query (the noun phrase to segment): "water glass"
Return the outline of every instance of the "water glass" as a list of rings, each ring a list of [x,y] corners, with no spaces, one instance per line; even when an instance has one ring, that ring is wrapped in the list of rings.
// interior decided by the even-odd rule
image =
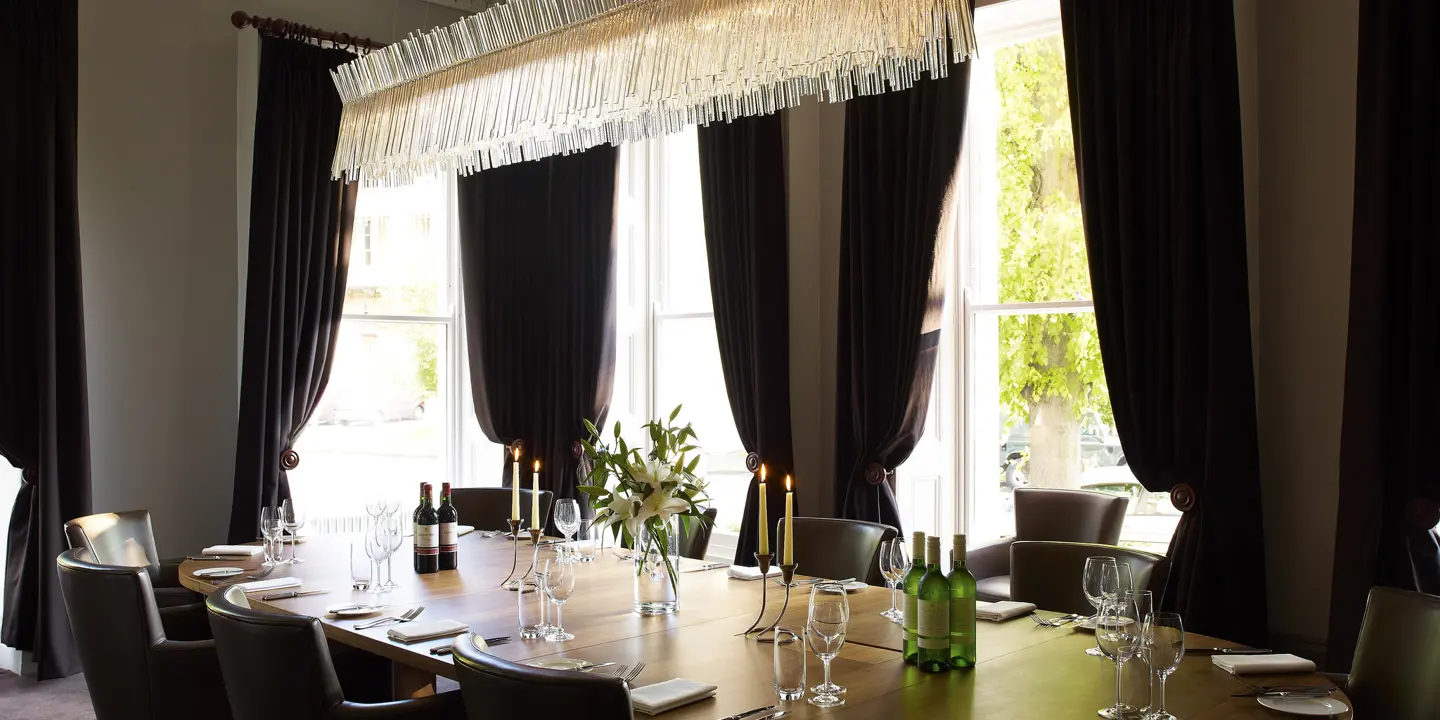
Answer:
[[[542,637],[544,628],[543,613],[547,601],[544,592],[538,586],[538,576],[524,578],[519,584],[517,595],[519,636],[523,639],[536,639]]]
[[[1116,559],[1109,556],[1093,556],[1086,559],[1083,575],[1083,589],[1088,602],[1096,609],[1095,618],[1099,615],[1100,609],[1106,597],[1112,597],[1119,583]],[[1104,654],[1096,647],[1091,647],[1086,650],[1087,654],[1098,657]]]
[[[574,544],[576,552],[575,560],[584,563],[592,562],[596,559],[598,540],[598,536],[603,529],[596,526],[593,520],[586,520],[581,522],[577,531],[576,540]]]
[[[547,640],[558,642],[573,640],[575,636],[563,629],[562,612],[564,603],[569,599],[574,590],[577,568],[577,564],[566,560],[563,553],[558,557],[548,561],[537,581],[546,596],[554,605],[553,622],[546,636]]]
[[[807,636],[810,648],[823,662],[824,682],[810,690],[815,694],[808,699],[809,703],[818,707],[835,707],[845,704],[841,696],[847,689],[832,682],[830,663],[844,645],[848,624],[849,611],[848,600],[844,587],[837,583],[818,583],[812,587],[809,605],[807,625]]]
[[[1150,669],[1159,681],[1151,706],[1152,712],[1145,716],[1146,720],[1179,720],[1176,716],[1166,711],[1165,688],[1167,677],[1177,669],[1185,653],[1185,633],[1181,617],[1177,613],[1163,612],[1151,614],[1144,635],[1146,653]]]
[[[774,632],[774,686],[779,699],[787,701],[803,699],[805,691],[806,663],[805,645],[794,631],[778,627]]]

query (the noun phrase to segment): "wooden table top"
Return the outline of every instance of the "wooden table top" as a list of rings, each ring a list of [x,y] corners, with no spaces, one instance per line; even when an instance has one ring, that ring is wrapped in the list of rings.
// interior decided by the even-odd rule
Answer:
[[[516,662],[553,656],[647,665],[635,687],[680,677],[718,686],[716,697],[663,714],[667,720],[706,720],[778,703],[799,719],[827,715],[842,718],[940,717],[983,720],[1089,720],[1114,699],[1114,665],[1083,653],[1095,639],[1081,630],[1043,628],[1023,617],[1002,623],[978,623],[978,666],[973,670],[927,675],[900,659],[901,628],[878,614],[891,603],[887,588],[869,588],[850,595],[851,619],[845,647],[832,663],[833,681],[848,688],[845,706],[824,711],[803,701],[779,703],[773,689],[773,646],[734,636],[749,627],[760,610],[761,583],[728,579],[725,569],[680,574],[680,611],[671,616],[641,617],[632,611],[633,565],[606,548],[594,562],[581,565],[574,595],[564,607],[563,626],[577,637],[568,643],[518,639],[517,593],[498,587],[511,568],[514,547],[508,539],[468,535],[460,539],[460,570],[427,575],[413,574],[408,544],[396,553],[393,566],[398,589],[382,596],[393,615],[422,604],[426,609],[417,622],[451,619],[466,622],[480,636],[512,635],[514,641],[491,649],[493,654]],[[387,626],[359,632],[352,627],[377,616],[345,621],[324,616],[324,607],[339,603],[376,600],[375,595],[350,589],[349,551],[357,536],[317,536],[299,545],[300,564],[281,566],[268,577],[296,576],[304,582],[298,590],[327,590],[325,594],[267,602],[250,595],[255,608],[320,617],[328,638],[387,657],[418,672],[454,678],[452,659],[429,655],[429,648],[452,643],[450,638],[406,646],[386,639]],[[1166,686],[1169,711],[1187,720],[1282,718],[1251,698],[1231,698],[1246,687],[1202,656],[1187,657]],[[188,561],[180,568],[183,585],[208,595],[216,586],[192,575],[194,570],[222,565],[258,568],[260,558],[239,562]],[[781,625],[803,630],[809,587],[795,588]],[[1254,684],[1329,684],[1319,676],[1252,677]],[[781,611],[784,589],[772,583],[766,590],[768,621]],[[807,685],[819,684],[822,673],[820,660],[807,652]],[[1189,633],[1186,645],[1226,647],[1236,644]],[[529,567],[529,542],[521,542],[518,575]],[[682,570],[702,563],[684,560]]]

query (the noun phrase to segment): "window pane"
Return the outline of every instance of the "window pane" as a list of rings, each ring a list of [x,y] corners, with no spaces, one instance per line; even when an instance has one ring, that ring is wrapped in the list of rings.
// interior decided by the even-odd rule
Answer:
[[[664,239],[661,252],[663,265],[661,278],[660,299],[663,312],[710,312],[712,305],[704,234],[703,207],[700,185],[697,132],[692,125],[682,132],[663,138],[662,230]]]
[[[393,188],[365,188],[359,191],[344,312],[350,314],[393,315],[444,315],[449,313],[447,260],[448,206],[445,180],[436,178],[419,181],[409,186]]]
[[[412,498],[419,481],[438,484],[447,480],[445,425],[446,334],[444,325],[344,320],[329,385],[296,448],[302,464],[288,474],[297,504],[302,502],[322,532],[325,518],[362,517],[366,501],[377,497]]]

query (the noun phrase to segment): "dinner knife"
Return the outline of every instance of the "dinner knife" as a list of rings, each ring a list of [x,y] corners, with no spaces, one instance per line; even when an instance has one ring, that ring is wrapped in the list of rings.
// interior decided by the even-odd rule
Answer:
[[[287,599],[327,593],[329,591],[323,590],[313,590],[303,592],[291,591],[261,596],[260,600],[265,601]]]
[[[1186,648],[1186,654],[1209,655],[1262,655],[1274,653],[1271,649],[1255,648]]]
[[[762,707],[721,718],[718,720],[742,720],[751,716],[776,710],[778,709],[779,705],[770,705],[772,706]]]
[[[725,562],[716,562],[700,566],[681,570],[682,573],[689,573],[705,571],[729,567],[731,563]]]
[[[756,718],[754,720],[777,720],[792,714],[787,710],[782,710],[777,712],[776,712]]]

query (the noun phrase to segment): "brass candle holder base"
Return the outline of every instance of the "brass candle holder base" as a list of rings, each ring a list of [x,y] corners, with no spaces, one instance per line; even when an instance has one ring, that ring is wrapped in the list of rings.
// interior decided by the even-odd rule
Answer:
[[[531,538],[532,546],[538,545],[540,538],[543,534],[543,530],[539,528],[531,528],[528,532]]]
[[[774,622],[757,630],[753,627],[746,634],[755,633],[755,640],[761,642],[774,642],[774,632],[787,611],[792,587],[797,585],[792,581],[799,563],[782,564],[778,566],[781,571],[781,578],[785,591],[785,595],[781,610],[777,615]],[[765,592],[762,585],[762,618],[764,613],[764,599]],[[762,582],[768,585],[769,577],[762,577]],[[768,567],[767,569],[761,572],[768,572]]]
[[[763,554],[756,552],[754,556],[761,574],[762,600],[760,611],[752,626],[736,636],[747,636],[753,633],[766,631],[761,626],[767,607],[766,594],[766,587],[769,581],[768,572],[772,555],[768,553]]]
[[[514,591],[520,590],[523,585],[523,575],[521,580],[512,580],[514,572],[518,565],[518,542],[520,535],[520,529],[523,524],[523,520],[515,519],[511,519],[507,521],[511,530],[509,536],[512,540],[512,566],[511,570],[504,581],[499,586]]]

